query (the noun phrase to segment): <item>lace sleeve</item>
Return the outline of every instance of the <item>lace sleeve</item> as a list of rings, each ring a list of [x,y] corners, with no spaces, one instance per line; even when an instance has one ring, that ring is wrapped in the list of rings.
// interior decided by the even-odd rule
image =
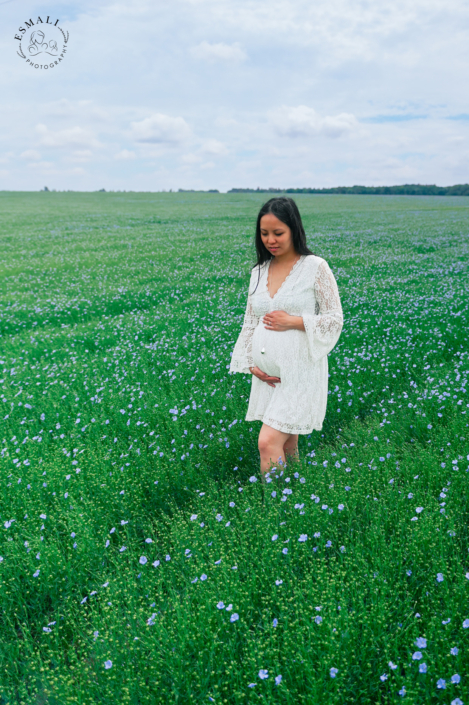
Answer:
[[[253,311],[250,293],[254,279],[252,274],[248,294],[247,304],[242,328],[234,348],[230,364],[230,371],[250,374],[250,367],[254,366],[252,355],[252,338],[254,331],[258,324],[260,318],[255,315]],[[256,276],[255,281],[258,281]]]
[[[327,262],[323,260],[318,267],[314,284],[314,289],[317,303],[316,310],[319,305],[319,314],[304,314],[303,319],[312,358],[315,363],[334,348],[340,336],[343,325],[343,313],[336,280]]]

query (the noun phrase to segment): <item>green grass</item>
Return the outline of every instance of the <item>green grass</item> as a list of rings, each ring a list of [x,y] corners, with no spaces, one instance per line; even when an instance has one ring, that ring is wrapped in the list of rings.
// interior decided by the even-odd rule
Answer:
[[[329,401],[323,431],[300,437],[300,462],[287,468],[288,483],[264,492],[259,479],[258,422],[245,422],[250,378],[226,370],[244,315],[256,214],[266,195],[4,193],[0,194],[0,374],[1,588],[0,703],[46,705],[110,703],[319,703],[469,703],[469,599],[468,264],[469,198],[296,195],[312,251],[328,261],[337,279],[346,321],[339,341],[329,358]]]

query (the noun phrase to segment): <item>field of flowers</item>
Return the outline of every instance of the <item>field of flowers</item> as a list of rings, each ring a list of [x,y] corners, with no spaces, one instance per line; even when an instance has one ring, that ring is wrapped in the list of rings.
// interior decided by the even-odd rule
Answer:
[[[311,250],[328,261],[338,281],[345,321],[341,338],[329,358],[329,401],[323,431],[300,437],[300,462],[288,465],[280,484],[260,485],[257,440],[261,422],[244,422],[251,377],[228,372],[230,355],[241,327],[253,254],[254,221],[265,194],[5,193],[0,193],[0,518],[1,639],[0,644],[0,703],[32,705],[93,704],[287,703],[291,704],[400,703],[469,705],[469,509],[468,278],[469,198],[297,195]]]

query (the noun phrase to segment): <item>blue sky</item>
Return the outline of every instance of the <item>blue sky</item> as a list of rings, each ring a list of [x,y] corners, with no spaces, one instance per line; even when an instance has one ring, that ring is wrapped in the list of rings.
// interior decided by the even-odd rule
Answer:
[[[469,60],[469,5],[462,0],[379,0],[193,0],[109,2],[101,0],[52,4],[11,1],[0,5],[0,92],[0,189],[25,190],[51,189],[156,191],[182,188],[283,187],[425,183],[449,184],[469,182],[469,113],[467,79]],[[48,71],[32,68],[16,54],[19,42],[13,38],[27,19],[48,16],[70,34],[64,62]]]

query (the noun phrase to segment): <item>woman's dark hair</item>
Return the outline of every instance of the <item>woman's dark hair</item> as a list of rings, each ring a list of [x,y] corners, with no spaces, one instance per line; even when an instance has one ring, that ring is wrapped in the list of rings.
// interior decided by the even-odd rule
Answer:
[[[265,247],[262,241],[260,223],[262,217],[267,214],[272,214],[277,217],[280,221],[289,227],[291,231],[293,246],[296,253],[302,255],[310,255],[314,254],[307,246],[305,232],[297,205],[293,199],[288,197],[274,197],[265,203],[260,210],[257,219],[255,237],[255,245],[257,256],[257,261],[252,268],[259,266],[259,274],[258,283],[260,276],[260,266],[274,257]]]

